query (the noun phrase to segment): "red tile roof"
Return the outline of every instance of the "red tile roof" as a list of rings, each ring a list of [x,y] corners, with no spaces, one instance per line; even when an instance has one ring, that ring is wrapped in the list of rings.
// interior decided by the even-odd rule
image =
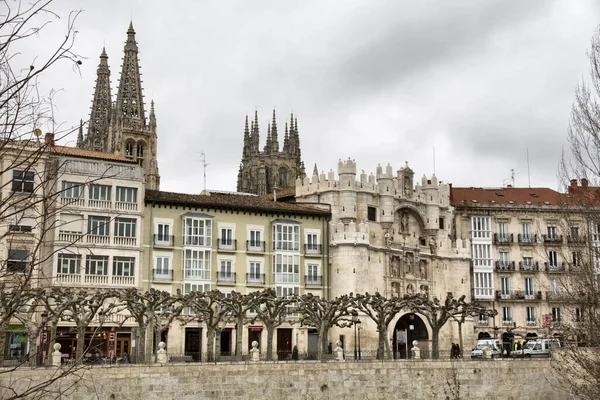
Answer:
[[[204,194],[189,194],[150,190],[146,190],[145,195],[146,203],[158,203],[190,206],[209,207],[233,209],[242,209],[261,212],[297,214],[320,216],[326,216],[331,215],[329,211],[306,205],[299,205],[292,203],[273,201],[272,196],[270,199],[265,196],[258,196],[245,194],[231,193],[221,193],[223,192]]]
[[[511,187],[499,188],[482,188],[468,187],[464,188],[456,187],[451,187],[450,199],[453,206],[487,206],[491,205],[514,206],[525,206],[529,205],[540,206],[556,206],[563,203],[564,195],[554,190],[547,188],[515,188]]]
[[[72,147],[56,145],[53,146],[49,146],[51,152],[62,155],[69,156],[85,158],[89,158],[110,161],[114,161],[132,163],[136,162],[123,156],[102,152]]]

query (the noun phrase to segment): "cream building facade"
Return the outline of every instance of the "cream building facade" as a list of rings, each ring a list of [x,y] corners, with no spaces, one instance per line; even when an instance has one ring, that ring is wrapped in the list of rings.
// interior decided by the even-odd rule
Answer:
[[[145,197],[144,258],[145,265],[142,281],[144,289],[153,288],[173,293],[218,289],[226,295],[234,291],[242,293],[272,288],[280,295],[312,293],[322,297],[329,291],[329,276],[326,232],[330,213],[327,209],[277,202],[263,196],[206,191],[199,195],[195,195],[148,190]],[[183,325],[174,321],[165,336],[169,354],[183,354],[199,359],[207,352],[207,333],[204,326],[196,322]],[[296,325],[285,324],[277,329],[274,336],[273,348],[279,358],[290,356],[293,346],[298,345],[299,351],[316,352],[317,331]],[[259,341],[259,348],[266,348],[266,331],[258,320],[256,323],[244,326],[241,352],[246,354],[253,340]],[[234,324],[228,324],[220,336],[220,352],[224,357],[235,354],[236,332]]]
[[[297,181],[295,198],[298,203],[331,205],[332,216],[327,235],[330,242],[331,298],[350,293],[378,292],[387,297],[418,293],[445,299],[447,293],[452,292],[454,296],[470,295],[469,267],[470,251],[469,238],[450,239],[455,211],[450,203],[450,186],[438,180],[436,176],[429,177],[423,176],[419,183],[414,184],[414,173],[407,163],[394,174],[393,166],[377,166],[375,174],[367,175],[364,171],[357,176],[356,161],[350,159],[339,162],[337,176],[333,171]],[[408,342],[418,339],[422,350],[430,350],[431,328],[423,317],[406,311],[398,314],[388,328],[388,337],[395,357],[406,357],[405,350],[398,343],[397,330],[408,330]],[[373,350],[377,348],[377,333],[373,321],[361,315],[361,349]],[[450,321],[440,333],[440,350],[449,349],[452,341],[457,341],[456,325]],[[354,347],[353,331],[346,329],[332,329],[332,340],[340,339],[348,349]],[[471,342],[471,320],[463,328],[465,344]]]

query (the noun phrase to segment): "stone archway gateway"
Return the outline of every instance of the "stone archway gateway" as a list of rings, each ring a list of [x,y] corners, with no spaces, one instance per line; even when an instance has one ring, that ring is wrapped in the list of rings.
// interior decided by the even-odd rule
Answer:
[[[422,318],[416,314],[412,313],[408,313],[399,318],[394,328],[392,337],[393,353],[393,359],[407,359],[407,342],[408,344],[408,355],[410,355],[411,344],[413,340],[422,341],[427,341],[430,339],[426,325]]]

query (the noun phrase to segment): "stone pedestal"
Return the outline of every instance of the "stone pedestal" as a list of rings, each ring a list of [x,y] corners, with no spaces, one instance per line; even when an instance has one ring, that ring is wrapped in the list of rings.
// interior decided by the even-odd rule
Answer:
[[[483,359],[490,359],[491,357],[491,350],[488,346],[484,346],[482,350],[482,355]]]
[[[56,343],[53,345],[54,351],[52,354],[52,365],[56,367],[60,367],[62,362],[62,354],[60,351],[61,347],[61,343]]]
[[[161,341],[158,345],[159,349],[157,352],[156,357],[156,362],[162,365],[166,364],[168,362],[168,358],[167,353],[165,349],[166,344],[165,343]]]
[[[344,361],[344,352],[343,348],[340,347],[340,341],[336,341],[336,347],[334,351],[335,355],[337,361]]]
[[[412,358],[415,359],[420,359],[420,349],[418,346],[418,341],[416,340],[415,339],[412,343],[413,347],[411,349]]]
[[[250,355],[251,355],[250,359],[252,362],[256,362],[260,361],[260,351],[257,346],[258,346],[258,342],[256,341],[251,342],[252,348],[250,351]]]

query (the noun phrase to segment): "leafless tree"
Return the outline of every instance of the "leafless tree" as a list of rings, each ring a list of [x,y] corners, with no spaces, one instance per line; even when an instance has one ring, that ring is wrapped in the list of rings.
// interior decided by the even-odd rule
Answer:
[[[243,329],[244,325],[252,319],[248,317],[248,314],[259,307],[261,300],[261,294],[264,292],[252,292],[248,294],[242,294],[238,292],[232,291],[231,296],[223,299],[222,303],[225,308],[236,321],[236,360],[241,361],[242,357]]]
[[[286,322],[290,321],[290,315],[297,299],[293,296],[278,296],[273,288],[266,288],[260,295],[260,305],[254,310],[256,313],[252,321],[260,320],[266,328],[267,332],[267,348],[266,352],[267,361],[273,361],[273,338],[275,329]]]

